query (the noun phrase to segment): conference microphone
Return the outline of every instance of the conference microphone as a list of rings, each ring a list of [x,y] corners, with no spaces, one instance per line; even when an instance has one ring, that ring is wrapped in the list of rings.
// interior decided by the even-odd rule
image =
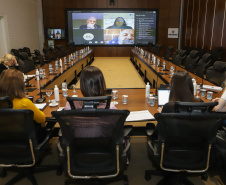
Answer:
[[[39,83],[40,96],[41,97],[37,99],[36,102],[37,103],[42,103],[47,99],[44,97],[42,97],[41,87],[40,80],[40,74],[38,74],[39,80],[38,79]]]
[[[157,78],[156,85],[155,94],[155,98],[159,97],[158,96],[157,91],[158,93],[158,87],[157,89],[158,81],[158,76],[159,74],[157,72]]]

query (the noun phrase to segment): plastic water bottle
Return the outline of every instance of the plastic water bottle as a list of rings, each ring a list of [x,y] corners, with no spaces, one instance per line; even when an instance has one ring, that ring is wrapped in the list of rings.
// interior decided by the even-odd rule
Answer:
[[[147,99],[150,93],[150,87],[149,82],[147,82],[145,94],[145,96]]]
[[[196,81],[193,77],[192,81],[193,81],[194,94],[195,95],[196,95],[197,85]]]
[[[55,100],[58,101],[60,100],[59,95],[59,87],[58,89],[57,85],[55,85],[54,92]]]
[[[170,77],[172,78],[174,74],[174,67],[172,65],[170,68]]]
[[[60,59],[60,67],[62,67],[62,59]]]
[[[49,64],[49,73],[52,74],[53,72],[52,64]]]
[[[39,72],[37,68],[36,71],[36,80],[39,80],[40,79],[39,74]]]
[[[57,70],[59,66],[58,61],[57,59],[55,62],[55,67]]]

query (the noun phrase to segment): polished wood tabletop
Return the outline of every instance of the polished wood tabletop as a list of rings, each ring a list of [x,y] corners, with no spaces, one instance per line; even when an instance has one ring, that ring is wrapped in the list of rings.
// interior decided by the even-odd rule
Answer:
[[[122,89],[118,89],[118,98],[116,101],[119,103],[116,105],[117,109],[126,109],[130,111],[138,111],[147,110],[153,115],[158,112],[158,103],[156,99],[155,106],[150,106],[146,99],[145,94],[145,89],[126,89],[120,88]],[[50,83],[54,84],[59,77],[60,76],[65,73],[72,73],[70,69],[77,64],[81,65],[81,61],[82,63],[84,58],[86,63],[87,61],[86,57],[91,57],[88,55],[92,54],[92,50],[84,55],[79,57],[75,60],[71,62],[71,65],[64,65],[60,68],[54,71],[54,75],[49,75],[49,64],[47,64],[41,68],[46,69],[46,78],[41,80],[40,81],[41,87],[41,91],[45,94],[45,89]],[[163,71],[167,74],[163,74],[162,67],[159,67],[150,63],[152,62],[146,58],[145,58],[135,51],[131,50],[132,53],[145,65],[152,71],[160,78],[162,78],[162,82],[169,83],[171,79],[169,75],[169,71]],[[60,100],[56,107],[50,107],[48,100],[50,98],[44,95],[46,98],[45,102],[48,103],[47,107],[43,111],[48,119],[49,118],[52,117],[51,112],[56,110],[60,107],[65,107],[66,103],[66,97],[63,97],[62,90],[60,90]],[[35,87],[33,91],[28,91],[28,96],[34,96],[34,102],[40,97],[39,92],[40,91],[39,86],[39,82],[34,78],[28,83],[35,85],[36,89]],[[166,60],[166,68],[169,69],[172,65],[177,70],[186,70],[182,68],[177,66]],[[194,74],[190,73],[191,77],[196,79],[197,83],[202,83],[202,79]],[[128,95],[128,104],[122,104],[122,95]],[[140,123],[142,122],[134,123],[129,122],[126,124],[132,124],[136,126],[145,126],[146,122]],[[82,92],[78,89],[76,89],[76,95],[82,98]],[[220,96],[222,92],[213,92],[213,98]],[[68,89],[68,95],[71,96],[73,95],[73,89]],[[203,83],[206,85],[213,85],[213,84],[203,79]],[[155,95],[156,93],[156,88],[150,91]],[[201,98],[205,102],[210,102],[205,98]],[[50,99],[54,99],[54,95],[51,95]],[[34,74],[34,71],[33,71],[28,74]],[[161,62],[164,60],[160,57]],[[51,65],[55,65],[53,61]],[[29,87],[28,90],[33,87]],[[75,68],[77,69],[77,65]]]

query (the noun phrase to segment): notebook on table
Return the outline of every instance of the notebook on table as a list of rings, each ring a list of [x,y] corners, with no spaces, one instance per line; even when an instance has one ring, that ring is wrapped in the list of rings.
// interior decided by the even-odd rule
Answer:
[[[158,105],[159,107],[164,105],[169,102],[169,99],[170,89],[158,89]]]

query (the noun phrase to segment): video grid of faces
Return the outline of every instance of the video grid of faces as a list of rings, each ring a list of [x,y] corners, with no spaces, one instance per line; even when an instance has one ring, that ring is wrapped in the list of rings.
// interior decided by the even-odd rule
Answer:
[[[101,44],[118,45],[123,45],[134,44],[134,37],[135,17],[135,13],[72,13],[73,41],[77,44],[86,44],[93,45],[91,44],[97,45]]]

